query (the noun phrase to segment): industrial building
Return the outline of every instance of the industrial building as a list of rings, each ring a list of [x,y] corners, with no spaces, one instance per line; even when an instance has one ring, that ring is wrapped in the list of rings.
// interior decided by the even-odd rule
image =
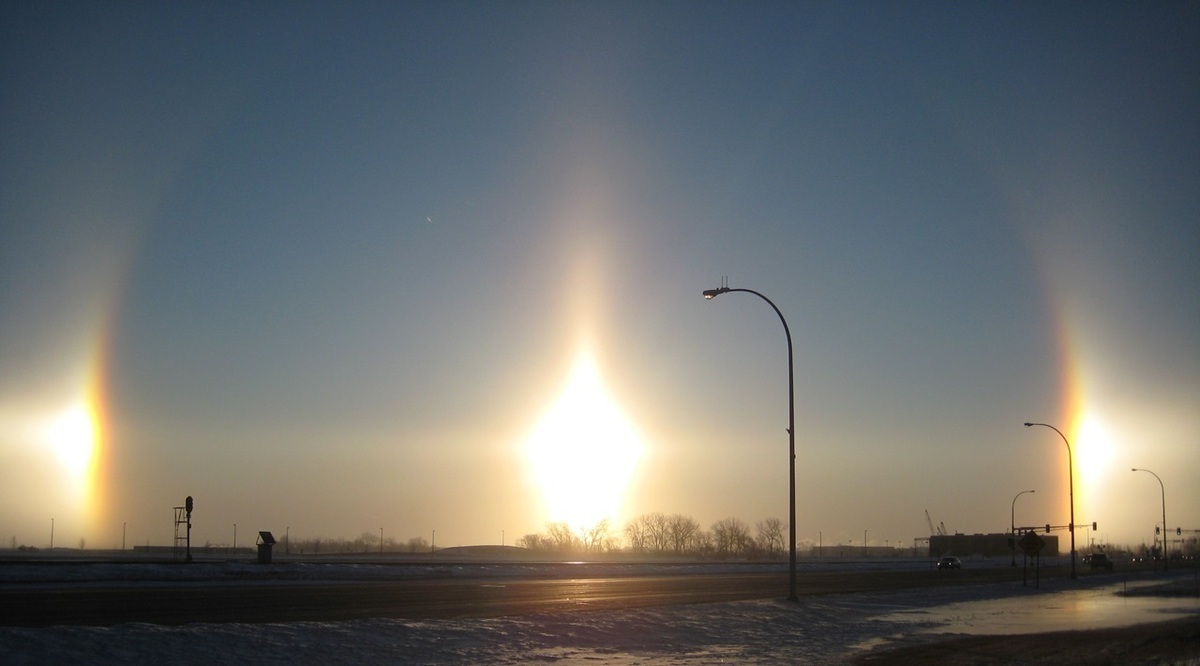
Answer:
[[[977,556],[986,557],[1010,557],[1014,551],[1019,557],[1023,552],[1019,543],[1022,536],[1005,533],[991,534],[946,534],[934,535],[929,538],[930,557],[952,555],[964,558]],[[1042,558],[1059,556],[1058,535],[1037,533],[1037,536],[1045,543],[1039,554]]]

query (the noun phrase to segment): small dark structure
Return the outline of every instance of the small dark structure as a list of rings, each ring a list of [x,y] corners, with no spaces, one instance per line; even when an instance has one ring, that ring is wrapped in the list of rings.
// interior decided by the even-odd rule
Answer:
[[[192,496],[188,496],[185,501],[185,505],[173,507],[175,515],[175,530],[173,551],[175,560],[179,560],[183,555],[186,562],[191,562],[192,558],[190,546],[191,516],[194,505]],[[186,525],[186,532],[181,533]]]
[[[257,542],[258,552],[257,562],[261,564],[268,564],[272,562],[272,549],[276,542],[271,532],[267,531],[259,531],[259,538]]]

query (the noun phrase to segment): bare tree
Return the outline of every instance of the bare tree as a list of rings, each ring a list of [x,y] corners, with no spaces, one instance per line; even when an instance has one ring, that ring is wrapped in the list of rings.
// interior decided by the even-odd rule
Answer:
[[[626,525],[624,530],[625,536],[631,550],[638,553],[645,553],[647,546],[646,526],[642,516],[640,516],[629,521]]]
[[[712,530],[714,545],[717,556],[722,557],[738,556],[744,554],[752,543],[749,532],[749,528],[742,520],[735,518],[727,518],[719,521],[713,525]]]
[[[581,534],[580,538],[585,551],[591,553],[601,553],[610,550],[613,544],[613,539],[608,535],[609,527],[609,522],[607,518],[603,518],[590,528],[581,528],[580,532]]]
[[[701,556],[709,556],[713,550],[713,541],[712,536],[709,532],[702,530],[698,530],[691,538],[687,548],[687,552]]]
[[[667,530],[669,541],[672,551],[676,554],[683,554],[689,550],[689,546],[695,534],[701,531],[699,523],[689,517],[678,513],[670,516],[667,522]]]
[[[665,553],[669,548],[670,541],[669,532],[669,519],[663,514],[658,512],[646,515],[649,546],[651,551],[657,553]]]
[[[667,541],[667,519],[663,514],[659,513],[642,514],[631,521],[626,527],[626,535],[630,542],[631,548],[639,552],[660,553],[665,550]]]
[[[658,512],[641,515],[630,521],[625,527],[624,534],[631,550],[641,553],[662,554],[666,553],[683,554],[691,553],[700,554],[706,550],[707,538],[697,521],[688,516],[681,514],[666,515]]]
[[[567,554],[573,552],[577,549],[578,540],[567,523],[564,522],[550,523],[547,530],[549,539],[553,546],[553,550],[558,553]]]
[[[528,534],[518,538],[515,545],[532,551],[541,552],[549,552],[553,551],[553,545],[550,539],[544,535],[538,534]]]
[[[363,552],[374,552],[378,551],[378,546],[380,538],[374,531],[367,531],[362,533],[358,539],[354,543],[357,551],[360,547]]]
[[[758,546],[771,558],[783,552],[785,542],[783,532],[782,521],[777,518],[767,518],[756,524]]]

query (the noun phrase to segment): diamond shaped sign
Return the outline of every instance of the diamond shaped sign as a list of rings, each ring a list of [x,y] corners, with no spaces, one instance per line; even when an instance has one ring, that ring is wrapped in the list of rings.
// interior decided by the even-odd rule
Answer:
[[[1030,531],[1025,534],[1018,542],[1025,554],[1029,556],[1036,556],[1045,545],[1045,541],[1034,532]]]

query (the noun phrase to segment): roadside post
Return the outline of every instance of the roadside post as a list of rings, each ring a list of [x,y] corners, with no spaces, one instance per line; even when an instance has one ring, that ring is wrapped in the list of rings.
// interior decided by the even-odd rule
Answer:
[[[1040,551],[1045,547],[1045,541],[1033,531],[1029,531],[1020,539],[1019,544],[1023,551],[1025,556],[1023,559],[1023,587],[1027,582],[1027,563],[1029,558],[1035,558],[1035,588],[1040,587]]]

